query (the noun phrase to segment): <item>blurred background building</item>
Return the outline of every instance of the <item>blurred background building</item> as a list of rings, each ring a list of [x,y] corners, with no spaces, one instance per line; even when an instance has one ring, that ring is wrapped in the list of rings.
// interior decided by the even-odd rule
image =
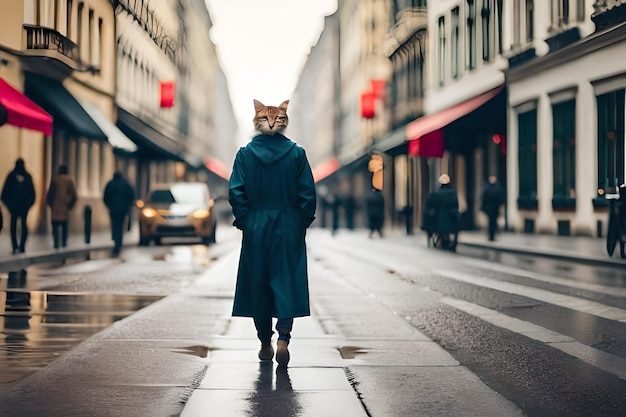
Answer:
[[[89,206],[93,211],[93,230],[108,229],[108,220],[101,199],[103,187],[117,169],[133,182],[140,198],[154,182],[181,180],[207,181],[223,188],[228,174],[224,167],[230,164],[235,152],[236,125],[225,81],[209,33],[211,22],[204,0],[18,0],[5,4],[0,19],[0,79],[53,119],[50,129],[34,123],[15,123],[16,117],[9,118],[0,131],[5,150],[0,156],[0,171],[4,176],[12,169],[16,159],[22,156],[35,181],[37,196],[36,209],[31,211],[29,221],[31,230],[47,231],[47,212],[43,199],[52,175],[61,164],[66,165],[77,184],[79,196],[69,227],[75,232],[83,229],[83,208]],[[11,109],[16,99],[5,92],[0,92],[2,107]],[[214,137],[219,132],[219,144]]]
[[[409,233],[420,224],[422,204],[442,173],[449,173],[460,200],[463,229],[484,227],[486,220],[480,210],[480,195],[489,175],[496,175],[508,193],[500,225],[519,232],[604,236],[607,225],[607,195],[624,182],[625,68],[626,0],[439,0],[339,0],[336,12],[325,19],[325,27],[302,69],[290,102],[288,135],[306,148],[321,195],[317,225],[329,226],[332,208],[341,213],[340,227],[364,226],[359,204],[372,185],[368,162],[374,153],[383,156],[383,187],[389,224],[406,227]],[[114,171],[121,170],[133,181],[141,197],[154,182],[197,180],[208,182],[216,195],[226,196],[238,129],[225,77],[209,34],[212,24],[204,0],[21,0],[8,3],[0,17],[0,129],[4,150],[0,155],[0,172],[9,173],[18,157],[23,157],[37,184],[36,213],[30,216],[31,229],[47,230],[46,212],[42,198],[52,175],[61,163],[68,166],[78,185],[80,197],[71,226],[80,229],[83,206],[93,207],[95,228],[105,227],[101,190]]]
[[[361,1],[339,0],[336,15],[338,22],[338,59],[339,95],[334,104],[339,118],[333,145],[324,140],[324,160],[332,162],[318,165],[324,177],[318,183],[322,192],[343,195],[348,189],[359,202],[371,176],[366,163],[373,152],[384,156],[384,194],[389,215],[395,225],[404,223],[409,215],[408,231],[419,224],[424,198],[437,187],[436,180],[442,172],[450,175],[460,201],[462,229],[483,228],[487,220],[480,211],[480,195],[489,175],[496,175],[508,193],[500,226],[519,232],[604,236],[607,225],[606,195],[624,182],[624,70],[622,61],[626,13],[625,0],[444,0],[433,2],[414,0]],[[325,90],[311,85],[313,71],[304,71],[296,97],[306,97],[311,103]],[[309,127],[297,133],[307,144],[317,115],[291,114],[293,119],[309,117]],[[329,42],[319,42],[312,51],[313,58],[324,54],[316,49],[329,47]]]

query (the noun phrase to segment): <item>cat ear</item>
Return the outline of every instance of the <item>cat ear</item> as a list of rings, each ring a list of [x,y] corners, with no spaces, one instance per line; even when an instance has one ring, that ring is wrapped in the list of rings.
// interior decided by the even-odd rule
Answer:
[[[285,100],[279,107],[281,109],[286,111],[289,103],[289,100]]]
[[[265,107],[261,102],[255,99],[253,100],[254,104],[255,110],[257,113]]]

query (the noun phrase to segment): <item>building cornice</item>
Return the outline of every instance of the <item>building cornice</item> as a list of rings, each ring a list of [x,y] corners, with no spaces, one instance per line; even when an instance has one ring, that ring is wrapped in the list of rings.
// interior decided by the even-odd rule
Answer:
[[[533,77],[538,73],[561,65],[602,49],[609,47],[622,41],[626,40],[626,22],[605,30],[592,34],[564,48],[535,59],[523,64],[505,71],[506,76],[509,83]]]

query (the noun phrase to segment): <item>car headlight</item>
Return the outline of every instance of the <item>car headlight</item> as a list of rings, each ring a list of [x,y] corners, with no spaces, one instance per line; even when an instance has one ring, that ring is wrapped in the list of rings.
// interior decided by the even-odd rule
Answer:
[[[202,210],[197,210],[192,213],[192,216],[197,219],[205,219],[209,217],[210,216],[210,212],[209,211],[205,209],[200,209]]]
[[[158,212],[154,209],[150,208],[144,208],[141,212],[142,215],[147,218],[152,218],[156,217],[157,213]]]

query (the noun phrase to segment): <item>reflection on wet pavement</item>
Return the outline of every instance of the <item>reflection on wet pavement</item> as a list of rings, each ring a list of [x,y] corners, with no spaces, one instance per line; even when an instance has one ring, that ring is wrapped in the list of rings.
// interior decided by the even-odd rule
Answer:
[[[259,370],[254,389],[246,400],[249,404],[249,415],[257,416],[295,417],[301,414],[301,408],[298,398],[298,393],[294,392],[289,374],[287,368],[277,367],[275,373],[275,382],[274,379],[274,367],[271,361],[259,362]]]
[[[8,279],[0,279],[0,370],[0,390],[8,387],[17,381],[48,365],[63,354],[96,333],[117,321],[158,300],[162,296],[143,296],[28,290],[26,271],[9,273]]]

